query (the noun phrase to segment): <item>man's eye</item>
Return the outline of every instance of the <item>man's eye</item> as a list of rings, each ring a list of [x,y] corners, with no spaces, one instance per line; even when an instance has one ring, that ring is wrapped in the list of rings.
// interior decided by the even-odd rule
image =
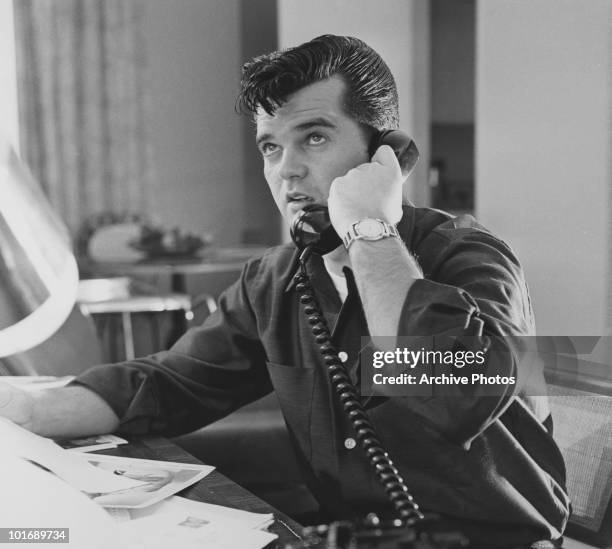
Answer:
[[[323,135],[318,133],[313,133],[308,136],[308,143],[312,145],[320,145],[326,142],[327,138]]]
[[[260,151],[263,156],[268,156],[272,154],[276,151],[278,150],[278,145],[276,145],[272,143],[263,143],[260,147]]]

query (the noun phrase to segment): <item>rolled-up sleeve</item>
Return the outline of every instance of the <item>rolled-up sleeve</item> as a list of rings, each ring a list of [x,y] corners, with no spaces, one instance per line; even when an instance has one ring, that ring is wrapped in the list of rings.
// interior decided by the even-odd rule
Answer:
[[[120,432],[128,434],[157,433],[172,435],[188,432],[211,422],[271,391],[271,385],[265,365],[265,353],[257,335],[256,324],[247,293],[248,278],[250,269],[248,264],[239,280],[220,296],[218,309],[200,327],[189,330],[170,350],[132,361],[93,367],[75,379],[74,383],[87,387],[101,396],[112,408],[120,419]]]
[[[461,348],[473,352],[484,351],[486,359],[480,370],[487,376],[503,376],[516,378],[516,384],[494,386],[477,384],[433,387],[431,398],[406,398],[403,405],[418,414],[438,431],[456,442],[466,444],[502,414],[513,398],[522,391],[521,380],[533,377],[533,372],[522,372],[521,368],[533,366],[522,361],[520,336],[534,335],[534,323],[528,291],[521,266],[509,247],[489,233],[475,228],[455,229],[447,237],[443,228],[421,244],[422,256],[433,258],[424,266],[425,278],[415,281],[408,292],[404,303],[398,331],[399,336],[423,336],[435,342],[437,351]]]
[[[478,330],[489,335],[532,335],[534,331],[534,321],[527,287],[520,263],[510,248],[503,242],[484,230],[473,228],[450,231],[440,230],[420,244],[425,256],[432,257],[425,267],[426,278],[415,281],[406,298],[399,328],[399,335],[426,335],[454,331],[458,334],[477,335]]]

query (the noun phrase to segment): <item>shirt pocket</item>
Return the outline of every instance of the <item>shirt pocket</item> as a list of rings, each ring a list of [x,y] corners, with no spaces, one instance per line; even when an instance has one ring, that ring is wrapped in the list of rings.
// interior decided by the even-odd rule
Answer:
[[[309,460],[312,454],[311,433],[312,410],[314,386],[315,370],[284,365],[267,361],[267,366],[271,381],[279,401],[280,406],[289,429],[304,456]]]

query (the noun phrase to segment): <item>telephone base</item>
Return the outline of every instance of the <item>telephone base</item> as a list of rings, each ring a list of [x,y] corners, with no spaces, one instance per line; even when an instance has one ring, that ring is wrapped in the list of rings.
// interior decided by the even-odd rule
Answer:
[[[468,549],[470,545],[469,541],[461,532],[437,530],[435,521],[421,523],[419,528],[402,526],[392,523],[379,523],[378,519],[370,517],[357,523],[346,521],[334,522],[328,525],[321,525],[304,528],[303,540],[285,545],[284,549],[457,549]]]

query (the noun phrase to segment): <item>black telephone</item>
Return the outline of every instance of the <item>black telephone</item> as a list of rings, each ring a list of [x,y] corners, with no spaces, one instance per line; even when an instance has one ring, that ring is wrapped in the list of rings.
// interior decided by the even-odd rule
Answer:
[[[468,541],[461,533],[436,530],[435,517],[424,517],[386,451],[382,448],[379,438],[362,405],[358,394],[331,340],[330,330],[317,302],[306,268],[306,263],[313,252],[322,255],[340,246],[341,240],[332,227],[327,208],[320,206],[307,206],[295,216],[291,224],[291,237],[300,251],[300,271],[296,277],[296,289],[329,375],[331,383],[356,433],[356,437],[363,449],[376,477],[382,485],[398,516],[398,520],[382,524],[375,515],[369,515],[365,520],[354,523],[340,522],[305,529],[302,541],[288,545],[285,549],[330,549],[391,548],[452,549],[468,547]],[[415,165],[419,156],[418,150],[412,139],[401,130],[387,130],[376,134],[369,145],[370,157],[381,144],[391,145],[398,159],[403,173],[407,174]]]

